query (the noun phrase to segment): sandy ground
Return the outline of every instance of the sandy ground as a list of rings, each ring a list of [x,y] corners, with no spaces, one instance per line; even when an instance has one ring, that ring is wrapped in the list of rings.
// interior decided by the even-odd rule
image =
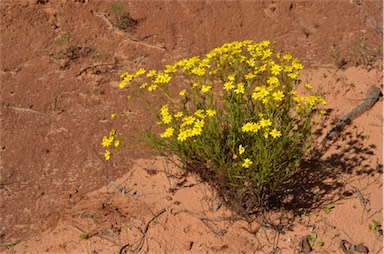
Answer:
[[[1,108],[0,253],[119,253],[122,249],[127,253],[298,253],[302,237],[312,234],[312,253],[343,253],[339,246],[342,240],[365,245],[371,253],[382,253],[382,235],[369,228],[373,221],[383,224],[383,104],[382,99],[347,127],[339,138],[319,160],[306,162],[304,172],[308,173],[297,186],[298,196],[297,210],[307,211],[299,216],[294,209],[267,214],[263,217],[241,219],[223,206],[210,188],[193,175],[185,175],[136,140],[119,156],[107,163],[102,158],[101,138],[112,126],[122,124],[111,120],[110,114],[124,108],[125,95],[116,88],[122,71],[134,71],[137,67],[158,68],[183,58],[201,54],[228,41],[251,39],[257,41],[268,39],[276,42],[278,49],[296,56],[306,65],[301,79],[324,92],[328,103],[329,117],[323,124],[319,139],[331,129],[332,123],[363,102],[370,84],[382,85],[382,10],[382,3],[378,1],[301,2],[211,1],[127,1],[125,7],[139,23],[130,34],[140,38],[151,35],[146,41],[138,42],[110,27],[100,14],[110,14],[111,1],[37,0],[5,1],[1,2]],[[125,132],[135,138],[151,125],[143,108],[126,108],[139,118],[137,124],[143,128],[124,127]],[[283,214],[287,219],[279,222],[280,228],[270,228],[265,220],[277,221]]]

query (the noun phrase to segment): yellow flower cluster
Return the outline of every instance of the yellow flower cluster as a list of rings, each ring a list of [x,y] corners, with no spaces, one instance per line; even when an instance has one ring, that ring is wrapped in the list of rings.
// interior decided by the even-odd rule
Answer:
[[[116,137],[116,133],[114,129],[112,129],[109,134],[109,136],[104,136],[102,140],[102,146],[105,147],[110,147],[113,143],[114,147],[114,148],[118,148],[120,145],[120,139],[119,141]],[[104,154],[104,156],[106,160],[110,160],[111,156],[111,154],[110,150],[106,150]]]
[[[261,129],[263,128],[264,132],[264,136],[266,139],[270,135],[274,138],[280,137],[283,134],[275,128],[274,127],[271,131],[270,129],[270,126],[272,126],[272,123],[270,119],[267,119],[261,118],[259,122],[255,123],[256,122],[249,122],[245,123],[242,127],[242,131],[246,133],[250,132],[251,133],[256,133]]]
[[[326,105],[326,102],[322,97],[318,96],[304,96],[298,95],[294,97],[294,101],[296,102],[296,111],[301,112],[308,112],[312,110],[317,104]]]
[[[173,118],[172,116],[169,112],[169,110],[168,105],[163,105],[165,106],[162,106],[160,110],[160,114],[162,119],[162,123],[164,124],[168,124],[171,123],[171,122]]]
[[[129,74],[126,72],[125,72],[119,77],[123,79],[122,80],[119,84],[119,88],[123,89],[124,88],[125,88],[127,84],[133,80],[135,78],[144,74],[145,74],[146,70],[144,68],[140,68],[137,72],[133,74]]]
[[[268,40],[257,43],[247,39],[247,41],[227,43],[220,47],[214,49],[201,58],[197,56],[187,59],[183,59],[172,65],[166,65],[164,71],[148,70],[141,68],[133,74],[125,73],[121,75],[122,80],[118,87],[124,88],[139,76],[139,87],[149,92],[160,91],[167,99],[167,104],[161,107],[158,122],[164,128],[159,137],[165,139],[169,138],[169,142],[183,142],[190,139],[198,141],[197,137],[203,134],[204,126],[208,131],[212,128],[222,128],[226,123],[219,123],[224,119],[243,119],[238,123],[227,123],[241,127],[242,132],[250,134],[258,133],[266,138],[271,137],[278,142],[285,127],[277,118],[280,114],[279,107],[291,114],[293,110],[286,110],[287,107],[291,108],[304,115],[318,105],[325,104],[325,100],[319,96],[296,95],[293,85],[297,84],[303,65],[289,53],[283,54],[275,54],[275,49]],[[246,158],[248,154],[245,150],[250,144],[243,144],[236,155],[241,157],[242,162],[238,164],[245,168],[251,167],[253,157]],[[103,138],[103,146],[109,147],[115,139],[114,134]],[[207,118],[216,116],[217,126],[212,126],[212,121]],[[308,84],[303,85],[307,91],[311,91],[312,86]],[[166,85],[172,81],[175,85],[171,89]],[[105,159],[110,158],[110,151],[106,150]],[[171,97],[175,94],[183,98],[175,99]],[[260,112],[259,117],[255,120],[254,115]],[[250,109],[251,113],[245,112],[244,109]]]
[[[202,109],[195,111],[193,115],[183,117],[183,112],[179,111],[173,115],[175,119],[183,118],[173,123],[178,125],[179,132],[177,136],[177,140],[181,142],[185,141],[187,138],[194,137],[198,136],[202,134],[205,123],[205,117],[212,117],[216,114],[216,110],[210,109],[205,110]],[[162,118],[161,124],[170,124],[172,121],[172,115],[169,114],[169,109],[167,105],[164,105],[160,110],[160,114]],[[160,134],[160,138],[169,138],[173,136],[176,130],[174,127],[168,127],[164,132]]]

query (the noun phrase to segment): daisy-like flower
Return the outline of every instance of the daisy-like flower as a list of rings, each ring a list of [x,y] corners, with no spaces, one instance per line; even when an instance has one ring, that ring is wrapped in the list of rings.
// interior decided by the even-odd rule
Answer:
[[[281,132],[276,129],[273,129],[269,134],[274,138],[280,137],[282,135]]]
[[[229,82],[225,82],[224,84],[224,88],[227,92],[228,91],[232,90],[235,86],[234,86],[232,81],[227,81]]]
[[[177,139],[177,140],[182,142],[185,141],[188,136],[186,132],[184,131],[183,131],[179,133]]]
[[[161,133],[160,136],[162,138],[167,138],[172,136],[174,132],[174,128],[172,127],[170,127],[166,129],[165,132]]]
[[[209,92],[211,88],[211,86],[202,85],[201,91],[204,93]]]
[[[146,70],[144,68],[140,68],[134,75],[136,77],[142,75],[146,73]]]
[[[278,92],[274,92],[272,95],[273,99],[276,101],[282,101],[283,97],[284,97],[284,93],[281,91],[276,91]]]
[[[264,128],[272,125],[272,123],[270,119],[266,119],[262,118],[259,122],[260,126]]]
[[[240,83],[237,85],[237,89],[236,89],[233,91],[237,94],[244,94],[245,90],[244,85],[244,83]]]
[[[216,110],[207,109],[206,111],[206,115],[210,117],[214,116],[216,114]]]
[[[279,75],[281,70],[282,70],[282,67],[280,65],[276,64],[274,64],[271,68],[271,73],[276,76]]]
[[[246,158],[243,162],[242,167],[247,168],[249,168],[253,163],[250,159]]]

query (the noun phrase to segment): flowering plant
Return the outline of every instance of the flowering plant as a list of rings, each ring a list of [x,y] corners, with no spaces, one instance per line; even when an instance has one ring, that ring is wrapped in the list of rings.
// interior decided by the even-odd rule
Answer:
[[[240,42],[233,42],[214,49],[202,58],[196,56],[188,59],[184,59],[173,65],[167,65],[163,71],[139,69],[136,73],[122,73],[119,87],[123,89],[140,88],[152,112],[156,115],[159,131],[148,132],[148,141],[163,154],[169,157],[176,156],[185,168],[198,174],[218,188],[225,188],[240,197],[249,196],[263,197],[273,192],[278,186],[287,181],[300,169],[299,165],[310,147],[314,126],[322,112],[320,107],[326,103],[323,98],[312,93],[310,84],[304,85],[305,93],[300,95],[297,90],[300,84],[299,76],[303,65],[289,53],[282,55],[276,52],[268,40],[258,43],[249,40]],[[108,137],[104,137],[103,145],[108,147],[113,144],[115,131]],[[152,95],[164,103],[156,108],[150,99]],[[107,150],[105,155],[106,159],[110,159],[111,151]]]

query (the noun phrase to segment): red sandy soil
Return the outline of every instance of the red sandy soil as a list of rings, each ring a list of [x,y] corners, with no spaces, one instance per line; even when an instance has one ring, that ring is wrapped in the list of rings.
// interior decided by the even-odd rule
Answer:
[[[99,14],[110,13],[110,2],[86,0],[34,0],[12,1],[3,0],[0,5],[1,19],[1,105],[0,252],[8,253],[118,253],[124,245],[127,253],[297,253],[302,237],[316,233],[317,238],[312,253],[342,253],[339,247],[341,239],[367,246],[371,253],[382,253],[382,236],[368,228],[374,220],[383,223],[382,167],[383,163],[383,102],[379,101],[344,130],[341,136],[318,161],[308,163],[306,170],[311,178],[296,186],[303,200],[297,203],[297,209],[307,209],[307,213],[294,217],[288,211],[289,223],[282,221],[280,230],[269,228],[264,219],[255,217],[250,221],[241,220],[220,204],[213,191],[195,176],[184,175],[139,142],[133,142],[124,152],[106,164],[100,138],[117,124],[135,138],[152,124],[147,118],[148,113],[138,107],[126,108],[125,95],[116,88],[122,71],[134,71],[139,67],[158,68],[184,58],[202,54],[227,42],[251,39],[257,42],[268,39],[276,42],[278,50],[291,53],[302,61],[305,66],[302,79],[325,93],[330,114],[321,135],[325,135],[334,120],[340,118],[362,102],[370,84],[383,84],[382,63],[382,1],[376,1],[195,1],[119,1],[139,23],[130,33],[140,38],[152,35],[142,42],[135,41],[109,26]],[[125,109],[138,118],[139,129],[112,120],[109,114]],[[363,36],[368,46],[363,50],[361,45]],[[279,218],[277,214],[267,214],[267,218]],[[64,41],[66,32],[73,36]],[[330,209],[323,209],[330,204],[334,206]]]

